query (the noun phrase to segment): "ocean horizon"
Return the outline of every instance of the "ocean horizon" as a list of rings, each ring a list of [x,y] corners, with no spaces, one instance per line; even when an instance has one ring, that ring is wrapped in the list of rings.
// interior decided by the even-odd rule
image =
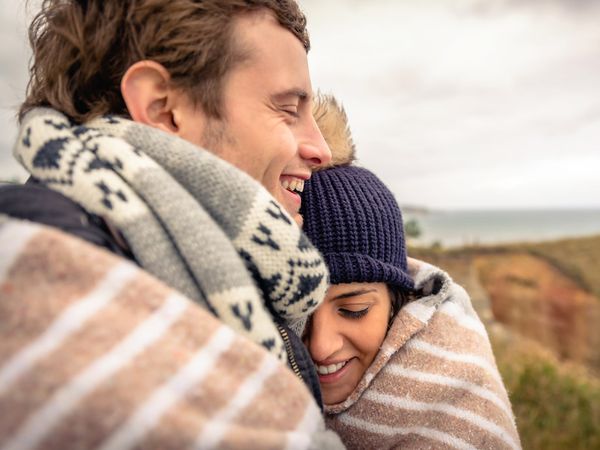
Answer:
[[[409,208],[402,215],[405,223],[412,219],[417,221],[421,230],[421,236],[410,240],[412,245],[429,246],[438,243],[445,247],[485,244],[499,244],[517,242],[536,242],[586,236],[600,234],[600,208],[582,209],[532,209],[528,210],[518,209],[490,210],[417,210]]]

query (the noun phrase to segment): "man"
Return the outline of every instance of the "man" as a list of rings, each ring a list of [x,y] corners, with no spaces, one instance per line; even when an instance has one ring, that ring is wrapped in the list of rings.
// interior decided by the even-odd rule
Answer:
[[[338,436],[325,432],[318,408],[303,384],[280,363],[287,364],[312,390],[317,403],[321,399],[310,360],[294,332],[301,333],[307,316],[317,307],[326,288],[327,273],[322,260],[289,216],[299,221],[300,192],[314,167],[330,162],[331,155],[311,114],[312,93],[306,56],[309,46],[304,17],[294,1],[57,1],[47,1],[30,27],[34,56],[28,95],[20,111],[21,127],[14,153],[32,175],[28,185],[6,188],[0,194],[2,264],[0,268],[0,361],[0,446],[8,448],[133,448],[229,447],[234,448],[321,448],[339,446]],[[14,218],[52,226],[26,224]]]

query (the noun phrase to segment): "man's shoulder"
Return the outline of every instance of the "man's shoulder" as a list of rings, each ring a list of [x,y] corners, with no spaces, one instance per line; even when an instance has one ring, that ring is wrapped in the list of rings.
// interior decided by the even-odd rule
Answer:
[[[0,432],[0,441],[14,443],[30,437],[33,426],[39,431],[33,441],[56,442],[58,447],[66,449],[97,446],[100,439],[108,447],[143,445],[152,442],[156,448],[191,447],[200,442],[217,447],[244,448],[283,447],[291,435],[305,443],[307,448],[342,448],[336,435],[325,430],[320,412],[308,390],[294,374],[261,346],[236,333],[206,310],[132,263],[54,228],[0,216],[0,339],[4,365],[0,389],[0,414],[10,420]],[[1,405],[19,405],[21,414],[8,414]],[[64,392],[72,400],[66,408],[57,400]],[[81,430],[77,440],[73,438],[72,429]],[[48,386],[48,389],[30,389],[31,385]],[[43,409],[47,414],[35,414]]]
[[[14,218],[50,226],[61,230],[126,258],[133,259],[132,255],[118,241],[102,218],[88,212],[77,203],[58,192],[51,189],[33,180],[29,180],[26,184],[8,184],[0,186],[0,213]]]
[[[0,212],[15,218],[57,227],[64,228],[70,223],[82,222],[87,214],[81,207],[71,200],[59,193],[50,189],[45,186],[34,181],[29,181],[24,184],[8,184],[0,186]]]

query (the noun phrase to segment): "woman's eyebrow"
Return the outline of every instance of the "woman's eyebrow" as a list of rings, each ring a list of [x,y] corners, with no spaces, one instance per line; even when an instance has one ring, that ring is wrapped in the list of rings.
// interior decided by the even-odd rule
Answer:
[[[348,298],[363,295],[371,292],[375,292],[377,290],[373,288],[370,289],[358,289],[353,291],[349,291],[338,295],[332,298],[331,300],[336,300]]]

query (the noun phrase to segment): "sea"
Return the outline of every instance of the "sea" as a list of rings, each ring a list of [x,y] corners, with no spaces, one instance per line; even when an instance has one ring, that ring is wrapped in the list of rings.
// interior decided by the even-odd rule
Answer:
[[[410,239],[410,244],[421,246],[440,245],[444,247],[454,247],[468,245],[481,245],[520,242],[536,242],[600,234],[600,209],[570,209],[566,210],[426,210],[403,211],[404,223],[412,219],[416,220],[422,234],[417,238]]]

